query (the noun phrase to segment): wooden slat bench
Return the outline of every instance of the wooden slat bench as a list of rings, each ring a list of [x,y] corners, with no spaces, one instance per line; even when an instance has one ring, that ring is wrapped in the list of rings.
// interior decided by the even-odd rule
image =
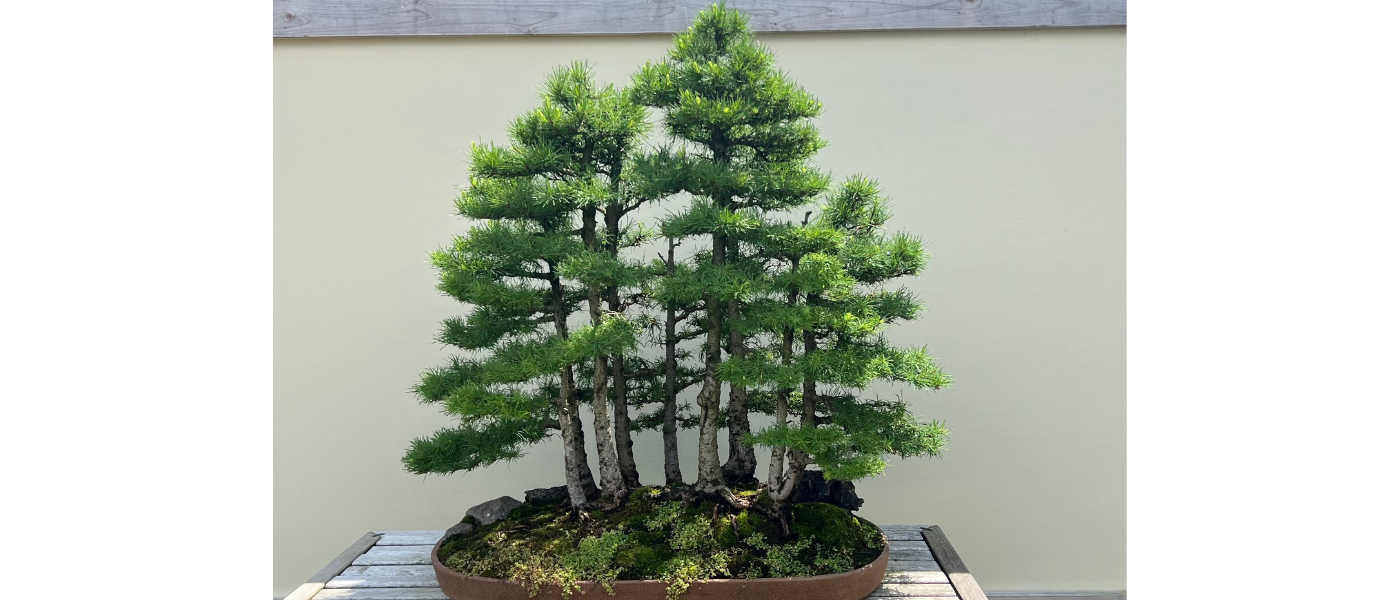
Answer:
[[[420,531],[388,531],[367,533],[329,564],[284,600],[448,600],[439,588],[430,561],[431,549],[444,533],[443,529]],[[883,583],[869,598],[924,598],[968,600],[986,600],[986,596],[964,566],[944,534],[937,526],[894,525],[881,527],[891,544],[890,563]]]

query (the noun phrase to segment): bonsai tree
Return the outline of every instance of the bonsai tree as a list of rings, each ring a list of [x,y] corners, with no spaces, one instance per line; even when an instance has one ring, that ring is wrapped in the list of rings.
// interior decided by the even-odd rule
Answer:
[[[456,202],[460,214],[482,222],[431,256],[441,280],[438,289],[458,300],[476,306],[470,316],[446,319],[438,339],[443,343],[484,355],[480,358],[454,358],[448,365],[426,372],[414,390],[424,402],[441,404],[445,413],[460,418],[461,425],[412,442],[403,462],[413,473],[452,473],[522,456],[523,446],[543,440],[557,430],[564,441],[566,483],[572,504],[582,508],[594,491],[584,445],[575,368],[587,361],[592,373],[591,394],[601,494],[614,502],[625,493],[624,463],[635,480],[626,420],[621,418],[617,445],[609,420],[607,378],[610,357],[618,366],[635,345],[635,326],[621,317],[621,291],[644,280],[647,271],[618,260],[618,247],[641,242],[625,235],[621,218],[640,204],[625,195],[621,178],[625,163],[647,129],[645,110],[622,91],[595,85],[586,66],[577,63],[554,71],[546,81],[539,106],[510,124],[510,146],[474,145],[471,152],[471,182]],[[571,333],[568,318],[586,303],[590,325]],[[611,312],[602,312],[605,296]]]
[[[914,318],[922,307],[907,289],[887,290],[882,285],[893,278],[917,274],[926,263],[920,242],[905,234],[888,235],[882,231],[891,214],[872,180],[854,176],[830,194],[813,223],[808,212],[800,224],[777,223],[761,228],[755,236],[773,274],[766,283],[769,296],[755,300],[737,329],[764,333],[772,341],[767,350],[727,361],[721,368],[722,377],[739,385],[762,386],[771,397],[775,424],[750,440],[772,448],[765,493],[777,508],[786,532],[786,508],[807,465],[817,464],[827,479],[856,480],[882,473],[886,456],[938,456],[948,435],[942,423],[920,423],[902,401],[860,398],[859,390],[878,378],[910,384],[920,389],[937,389],[952,382],[921,349],[893,349],[880,333],[890,323]]]
[[[648,521],[646,539],[666,541],[694,561],[668,578],[724,573],[730,544],[789,557],[773,562],[791,566],[795,552],[740,532],[737,519],[729,542],[713,531],[722,504],[735,520],[750,512],[764,517],[781,540],[793,541],[795,492],[810,465],[828,479],[859,479],[881,473],[887,456],[938,456],[947,438],[943,424],[917,420],[902,399],[869,398],[861,391],[877,378],[934,390],[951,383],[923,349],[893,348],[881,333],[889,324],[915,318],[922,307],[907,289],[889,287],[898,278],[919,274],[926,261],[920,242],[907,234],[886,232],[890,206],[873,181],[857,175],[837,185],[810,161],[824,144],[813,122],[822,105],[775,66],[773,55],[754,38],[742,13],[713,6],[701,12],[662,60],[642,66],[626,89],[597,85],[584,64],[564,66],[547,77],[539,105],[510,124],[510,144],[472,146],[470,184],[457,201],[459,212],[477,223],[432,256],[443,292],[475,307],[468,316],[446,319],[438,340],[471,353],[425,373],[414,390],[423,401],[438,404],[461,423],[413,442],[403,461],[413,473],[451,473],[519,457],[526,447],[558,433],[562,437],[569,508],[579,516],[615,513],[630,528],[644,525],[635,514],[657,499],[684,503],[716,503],[708,526],[672,505],[666,521]],[[666,489],[644,488],[632,453],[632,432],[647,428],[662,430]],[[687,486],[679,469],[677,430],[699,427],[698,478]],[[590,407],[599,470],[595,481],[588,465],[581,411]],[[659,115],[670,144],[646,150],[648,105]],[[629,216],[648,202],[671,209],[653,230]],[[699,384],[695,415],[677,400],[682,389]],[[636,541],[610,528],[609,553]],[[772,416],[774,425],[752,432],[752,413]],[[642,262],[642,247],[663,242],[655,261]],[[766,477],[758,479],[758,447],[768,448]],[[720,460],[720,427],[727,428],[729,455]],[[587,558],[603,569],[603,553]]]
[[[807,162],[823,144],[810,118],[819,114],[820,104],[775,68],[772,55],[753,38],[743,14],[714,7],[701,12],[690,29],[678,35],[666,60],[645,65],[634,78],[633,96],[663,110],[667,133],[683,145],[667,163],[672,176],[693,199],[689,207],[663,221],[661,229],[668,239],[703,238],[709,247],[695,257],[695,264],[675,269],[659,288],[664,302],[698,301],[704,312],[703,378],[697,401],[700,412],[699,473],[696,487],[701,492],[718,494],[739,505],[727,483],[753,478],[756,462],[750,437],[746,387],[731,384],[727,413],[731,454],[723,466],[717,450],[721,405],[720,367],[725,350],[733,360],[743,360],[747,350],[743,330],[727,326],[742,319],[745,297],[763,277],[761,265],[755,261],[743,236],[759,227],[763,215],[804,205],[825,188],[829,179]]]

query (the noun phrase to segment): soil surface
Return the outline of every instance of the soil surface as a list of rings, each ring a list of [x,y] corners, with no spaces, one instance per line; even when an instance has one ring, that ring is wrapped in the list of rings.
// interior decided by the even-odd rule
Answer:
[[[734,510],[726,503],[674,494],[665,488],[643,487],[634,491],[626,502],[612,510],[594,510],[582,519],[565,503],[527,503],[513,510],[507,518],[442,544],[439,557],[443,564],[464,574],[512,580],[536,591],[543,585],[558,585],[568,598],[577,581],[595,581],[606,585],[619,580],[661,580],[669,583],[669,595],[676,599],[692,582],[706,579],[800,577],[846,572],[873,562],[885,548],[882,533],[875,525],[838,506],[826,503],[801,503],[792,505],[791,537],[783,539],[780,525],[757,511]],[[739,496],[756,500],[756,491],[739,491]]]

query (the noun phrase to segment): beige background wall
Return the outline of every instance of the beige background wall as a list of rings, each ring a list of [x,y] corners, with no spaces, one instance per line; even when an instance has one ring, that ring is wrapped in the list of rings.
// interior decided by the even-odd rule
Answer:
[[[930,307],[920,322],[890,332],[897,344],[926,344],[958,383],[944,392],[905,392],[920,415],[947,420],[954,437],[944,459],[895,462],[886,475],[857,485],[867,502],[860,514],[879,523],[940,523],[986,589],[1125,589],[1125,29],[767,35],[783,67],[826,104],[820,126],[830,145],[817,158],[839,178],[858,171],[879,179],[895,203],[896,225],[921,235],[933,259],[925,276],[908,283]],[[420,477],[403,472],[398,460],[409,439],[449,424],[433,408],[418,405],[407,392],[419,372],[448,356],[432,339],[439,320],[462,309],[437,293],[424,255],[465,227],[451,212],[455,186],[465,183],[463,152],[473,140],[503,140],[507,120],[533,105],[536,86],[550,66],[577,58],[590,60],[603,80],[622,82],[635,66],[664,52],[668,37],[626,37],[284,40],[274,42],[275,112],[275,594],[286,594],[366,530],[444,528],[475,502],[561,482],[558,443],[536,447],[526,459],[465,475]],[[644,481],[660,481],[659,435],[637,441]]]

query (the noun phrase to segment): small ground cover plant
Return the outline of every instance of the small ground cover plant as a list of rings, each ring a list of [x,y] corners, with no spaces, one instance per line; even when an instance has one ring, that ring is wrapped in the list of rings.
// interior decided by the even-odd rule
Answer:
[[[594,513],[594,518],[579,519],[566,502],[527,503],[515,509],[507,518],[476,530],[471,535],[449,540],[440,551],[443,564],[468,575],[506,579],[525,585],[534,595],[544,586],[556,586],[565,599],[579,591],[577,581],[597,581],[610,591],[610,584],[619,580],[659,580],[668,583],[668,596],[673,599],[684,593],[694,581],[721,578],[801,577],[845,572],[873,561],[884,549],[883,535],[876,526],[831,503],[799,503],[792,506],[793,532],[786,540],[775,522],[751,510],[732,510],[713,500],[694,500],[664,488],[638,487],[619,508]]]

